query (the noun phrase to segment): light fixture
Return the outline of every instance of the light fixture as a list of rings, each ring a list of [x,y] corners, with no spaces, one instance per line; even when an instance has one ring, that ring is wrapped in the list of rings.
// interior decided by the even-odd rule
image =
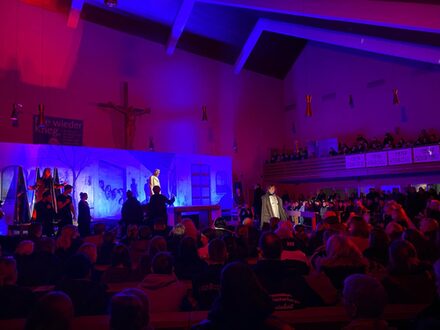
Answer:
[[[398,105],[400,102],[398,94],[398,89],[396,88],[394,89],[393,90],[393,103],[394,105]]]
[[[21,112],[22,106],[21,104],[14,103],[12,107],[12,110],[10,118],[13,121],[17,121],[18,119],[19,112]]]
[[[311,117],[312,115],[312,108],[311,104],[312,100],[312,96],[310,95],[306,95],[306,115],[307,117]]]
[[[353,96],[351,93],[349,96],[349,106],[352,108],[354,108],[354,101]]]
[[[237,141],[235,138],[233,141],[233,146],[232,148],[235,153],[239,152],[238,151],[238,146]]]
[[[46,123],[44,111],[44,104],[39,104],[38,107],[38,119],[37,124],[38,128],[44,128],[46,125]]]
[[[202,121],[208,121],[207,112],[206,105],[203,105],[202,108]]]
[[[12,107],[12,111],[11,114],[10,119],[12,123],[12,126],[17,127],[19,122],[19,115],[22,109],[22,105],[20,104],[14,103]]]
[[[149,140],[149,144],[148,149],[149,151],[153,152],[155,148],[154,143],[153,137],[150,136]]]
[[[104,4],[109,7],[112,8],[116,7],[118,5],[118,1],[116,0],[104,0]]]

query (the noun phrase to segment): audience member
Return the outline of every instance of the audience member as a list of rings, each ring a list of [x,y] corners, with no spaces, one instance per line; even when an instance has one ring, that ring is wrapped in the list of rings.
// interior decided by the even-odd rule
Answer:
[[[260,241],[260,247],[261,257],[257,262],[253,269],[258,279],[262,286],[270,295],[276,310],[288,310],[295,309],[299,307],[323,305],[323,303],[319,296],[310,288],[302,276],[304,271],[296,265],[292,266],[286,261],[281,261],[281,256],[283,249],[281,239],[273,233],[267,232],[262,234]]]
[[[368,262],[362,255],[358,248],[348,237],[341,235],[334,235],[329,238],[326,247],[326,257],[322,258],[318,267],[318,269],[327,275],[336,289],[342,290],[344,279],[352,274],[359,273],[364,274],[367,268]]]
[[[355,274],[347,277],[344,282],[343,296],[343,300],[347,313],[351,320],[350,324],[343,329],[346,330],[357,330],[361,329],[366,330],[382,330],[389,329],[387,323],[383,318],[384,309],[387,302],[387,298],[386,291],[378,280],[367,275],[359,274]]]
[[[114,248],[112,254],[111,263],[111,267],[104,271],[101,277],[101,283],[113,283],[130,282],[132,274],[131,262],[129,253],[128,249],[125,245],[121,244],[117,244]]]
[[[184,300],[187,294],[187,289],[185,285],[179,281],[173,271],[173,259],[170,253],[160,252],[152,259],[152,273],[147,275],[139,285],[138,287],[144,291],[149,298],[150,302],[150,310],[152,313],[157,312],[173,312],[181,310],[185,301]]]
[[[144,330],[149,329],[149,299],[142,290],[131,288],[133,289],[127,289],[120,292],[113,296],[110,302],[110,330]]]
[[[202,310],[208,310],[218,295],[220,290],[220,275],[227,259],[227,252],[226,245],[223,240],[217,238],[210,242],[208,248],[208,260],[207,258],[208,265],[204,271],[193,279],[192,283],[193,285],[193,294],[198,304],[198,308]]]
[[[35,298],[33,294],[29,289],[20,287],[16,285],[17,279],[17,271],[15,259],[11,257],[0,257],[0,319],[10,319],[26,317],[33,306],[35,301]]]
[[[107,303],[106,286],[102,284],[94,282],[90,280],[92,268],[92,264],[88,257],[82,254],[76,254],[68,259],[65,266],[65,277],[56,285],[55,290],[59,290],[65,292],[71,299],[73,303],[75,311],[75,315],[94,315],[105,314],[107,309]]]
[[[403,304],[420,303],[429,303],[433,301],[435,289],[433,277],[430,265],[420,262],[415,247],[410,242],[403,240],[396,240],[389,246],[389,264],[388,275],[381,281],[388,293],[390,303],[399,303]]]
[[[180,244],[178,257],[176,258],[175,265],[175,271],[178,278],[185,280],[190,280],[204,272],[207,266],[206,262],[199,257],[196,242],[192,237],[186,236],[188,237],[183,238]]]
[[[274,323],[271,317],[273,310],[271,298],[261,286],[251,268],[245,264],[238,262],[234,262],[225,266],[221,275],[221,285],[220,294],[214,303],[208,315],[208,321],[198,325],[194,328],[198,330],[205,329],[217,329],[221,330],[225,329],[236,330],[272,329],[277,328]],[[287,325],[284,329],[290,329]],[[282,326],[277,327],[282,329]]]
[[[440,259],[434,263],[434,269],[436,281],[436,294],[433,302],[417,316],[416,324],[415,328],[418,330],[434,330],[440,328]]]
[[[71,225],[65,225],[62,229],[60,234],[56,241],[56,247],[55,254],[64,261],[75,254],[80,246],[82,245],[82,241],[79,239],[79,235],[75,226]]]
[[[62,329],[68,330],[72,329],[72,323],[74,312],[72,301],[66,294],[60,291],[53,291],[48,293],[39,300],[28,317],[24,329],[27,330],[57,330]]]

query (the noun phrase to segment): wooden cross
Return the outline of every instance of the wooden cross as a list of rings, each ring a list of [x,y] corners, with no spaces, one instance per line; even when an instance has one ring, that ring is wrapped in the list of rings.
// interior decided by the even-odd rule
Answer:
[[[124,115],[124,126],[125,130],[124,139],[124,143],[125,149],[133,149],[133,142],[135,134],[136,117],[141,116],[145,114],[149,114],[152,110],[149,108],[138,108],[128,105],[128,82],[123,82],[123,105],[117,105],[112,102],[102,103],[98,103],[98,106],[104,108],[109,108],[115,110]]]

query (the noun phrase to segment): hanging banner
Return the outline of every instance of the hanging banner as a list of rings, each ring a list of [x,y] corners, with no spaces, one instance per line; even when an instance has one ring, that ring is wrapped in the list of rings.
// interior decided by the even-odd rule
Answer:
[[[45,127],[38,127],[38,115],[34,115],[33,122],[33,144],[50,144],[63,145],[82,146],[83,142],[83,120],[78,120],[45,116]]]
[[[367,153],[366,156],[366,166],[369,167],[387,166],[388,165],[387,152],[375,152],[371,153]]]
[[[426,162],[440,161],[440,152],[438,144],[433,146],[428,146],[413,148],[413,152],[414,160],[415,163]]]
[[[388,164],[390,165],[394,165],[407,164],[412,163],[412,149],[397,149],[399,150],[394,150],[388,151]]]
[[[354,155],[349,155],[345,157],[346,161],[346,168],[360,168],[365,167],[365,154],[358,154]]]

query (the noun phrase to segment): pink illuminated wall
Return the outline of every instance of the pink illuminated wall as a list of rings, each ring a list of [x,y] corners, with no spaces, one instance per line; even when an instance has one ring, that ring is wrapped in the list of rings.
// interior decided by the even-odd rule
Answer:
[[[383,139],[385,133],[390,132],[395,136],[403,136],[409,138],[416,138],[422,128],[431,129],[440,134],[440,115],[438,98],[440,94],[440,66],[424,64],[335,47],[309,42],[286,79],[284,87],[284,100],[286,108],[291,110],[285,112],[285,130],[287,141],[298,140],[303,143],[309,140],[324,139],[336,137],[349,143],[353,142],[358,134],[363,134],[367,137]],[[305,117],[305,94],[312,94],[313,117]],[[397,88],[400,101],[400,105],[393,105],[393,88]],[[349,94],[353,95],[354,107],[349,107]]]
[[[122,100],[122,81],[129,81],[129,104],[140,107],[151,107],[151,114],[141,117],[138,122],[134,145],[136,150],[147,150],[151,136],[156,151],[206,154],[232,156],[234,178],[250,185],[260,180],[263,162],[267,157],[270,146],[282,143],[283,136],[270,131],[281,126],[283,106],[283,82],[248,72],[236,76],[231,66],[177,50],[171,58],[165,54],[165,46],[80,20],[77,29],[67,28],[67,15],[41,9],[17,0],[0,1],[0,100],[1,118],[0,141],[11,142],[32,143],[32,115],[37,113],[37,103],[44,103],[47,116],[84,120],[84,146],[119,148],[123,146],[123,117],[114,111],[97,108],[96,103],[111,101],[121,104]],[[13,102],[24,104],[19,127],[12,127],[9,119]],[[208,122],[202,122],[202,104],[207,106]],[[238,152],[233,151],[234,139],[238,147]]]

